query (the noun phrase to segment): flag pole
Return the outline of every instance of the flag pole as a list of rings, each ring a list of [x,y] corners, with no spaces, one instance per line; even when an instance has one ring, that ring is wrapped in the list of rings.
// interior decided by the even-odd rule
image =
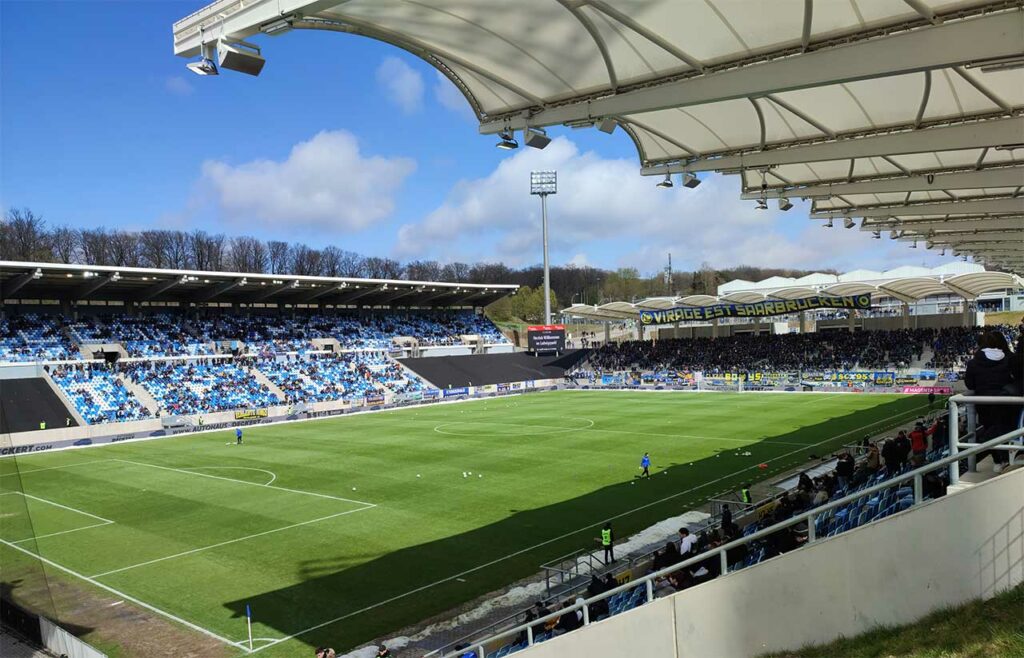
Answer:
[[[248,634],[249,643],[249,647],[250,653],[253,649],[253,642],[251,620],[251,612],[250,605],[246,603],[246,611]]]

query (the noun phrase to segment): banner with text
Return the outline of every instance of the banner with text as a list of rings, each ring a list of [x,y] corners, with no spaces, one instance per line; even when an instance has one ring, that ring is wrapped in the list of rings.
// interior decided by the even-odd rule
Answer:
[[[687,321],[709,320],[717,318],[736,317],[764,317],[787,314],[822,308],[845,309],[855,309],[862,310],[871,308],[871,295],[837,296],[817,295],[797,300],[789,300],[767,301],[743,304],[726,303],[703,307],[678,307],[662,311],[640,311],[640,320],[642,324],[666,324]]]

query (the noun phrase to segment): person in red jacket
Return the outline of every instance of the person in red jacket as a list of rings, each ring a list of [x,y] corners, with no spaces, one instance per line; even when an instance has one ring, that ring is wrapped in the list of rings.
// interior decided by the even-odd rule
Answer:
[[[926,454],[928,450],[928,437],[934,434],[937,426],[937,423],[926,429],[923,424],[919,422],[909,434],[912,455],[911,459],[911,463],[916,466],[924,465]]]

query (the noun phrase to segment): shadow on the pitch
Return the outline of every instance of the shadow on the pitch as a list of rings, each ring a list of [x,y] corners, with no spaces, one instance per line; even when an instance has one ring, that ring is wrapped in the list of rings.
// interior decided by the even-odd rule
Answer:
[[[248,602],[260,622],[274,627],[283,637],[300,633],[298,640],[310,646],[331,645],[337,649],[356,647],[538,572],[541,564],[587,546],[596,549],[600,526],[611,518],[618,538],[623,538],[664,519],[694,508],[698,503],[764,477],[756,464],[793,453],[774,462],[772,466],[791,467],[807,460],[809,452],[823,454],[863,438],[859,433],[846,435],[833,442],[810,448],[815,443],[876,421],[882,422],[917,407],[909,397],[772,438],[780,443],[746,447],[755,450],[755,460],[727,450],[694,463],[676,464],[639,481],[630,478],[582,496],[537,509],[518,511],[501,521],[458,535],[384,554],[353,567],[352,553],[360,554],[359,545],[339,545],[337,558],[327,556],[308,561],[302,565],[301,583],[224,604],[237,616],[243,616]],[[806,443],[808,450],[795,449],[788,443]],[[459,514],[458,501],[452,501],[451,515]],[[460,626],[460,633],[474,630],[468,626]],[[321,623],[324,627],[304,631]]]

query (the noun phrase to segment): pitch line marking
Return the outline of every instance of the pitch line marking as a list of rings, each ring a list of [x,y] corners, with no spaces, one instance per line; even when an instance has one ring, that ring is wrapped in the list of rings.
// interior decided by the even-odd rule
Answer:
[[[18,475],[22,475],[39,472],[53,470],[63,469],[92,464],[110,461],[105,459],[100,460],[93,460],[58,466],[18,471],[0,474],[0,478]]]
[[[442,430],[446,426],[462,424],[496,425],[529,429],[537,428],[554,430],[542,434],[551,434],[567,432],[586,431],[615,434],[620,435],[626,434],[652,437],[675,438],[685,438],[716,441],[738,442],[750,446],[761,442],[731,437],[725,437],[701,435],[671,434],[625,430],[617,430],[594,428],[594,420],[583,418],[575,418],[590,422],[590,426],[577,428],[565,428],[557,426],[544,425],[507,423],[486,420],[472,421],[452,421],[436,425],[433,431],[443,434],[457,436],[470,436],[470,434],[460,434]],[[793,442],[771,441],[772,444],[800,446],[805,444]],[[769,438],[762,441],[770,441]]]
[[[362,505],[369,507],[376,507],[374,503],[314,492],[299,490],[259,483],[192,471],[179,468],[169,467],[143,462],[121,459],[110,459],[109,461],[131,464],[187,474],[200,477],[204,477],[232,482],[247,485],[267,488],[305,495]]]
[[[367,506],[305,521],[229,540],[206,546],[197,548],[123,567],[90,576],[90,578],[96,579],[110,575],[161,562],[202,552],[208,550],[272,534],[354,513],[365,511],[371,509],[376,506]]]
[[[190,467],[183,470],[192,471],[208,469],[221,470],[250,470],[264,473],[271,476],[271,479],[262,486],[267,486],[271,484],[276,480],[277,476],[274,472],[268,470],[250,467],[230,466],[203,466],[199,467]]]
[[[104,527],[113,523],[111,520],[110,522],[98,523],[77,528],[35,536],[24,539],[11,541],[11,543],[16,544],[24,543],[40,539],[67,534],[99,527]]]
[[[249,654],[248,648],[241,642],[236,642],[215,633],[203,627],[172,614],[73,570],[49,559],[6,540],[0,539],[0,543],[42,562],[52,567],[133,603],[141,607],[231,646],[237,647]]]
[[[351,617],[377,608],[390,603],[499,563],[522,554],[601,525],[607,520],[615,520],[642,510],[703,488],[718,482],[735,476],[748,470],[758,469],[756,465],[741,469],[730,474],[671,495],[661,499],[566,533],[512,553],[446,578],[422,586],[371,605],[310,627],[253,650],[253,654],[270,647]],[[808,448],[813,448],[865,429],[896,418],[902,419],[913,413],[919,413],[920,407],[863,426],[789,452],[767,460],[766,463],[783,459]],[[900,424],[892,423],[884,429]]]
[[[39,501],[50,505],[93,518],[106,524],[112,524],[114,521],[92,514],[76,508],[71,507],[49,500],[19,491],[10,492],[10,493],[23,495],[21,496]]]

